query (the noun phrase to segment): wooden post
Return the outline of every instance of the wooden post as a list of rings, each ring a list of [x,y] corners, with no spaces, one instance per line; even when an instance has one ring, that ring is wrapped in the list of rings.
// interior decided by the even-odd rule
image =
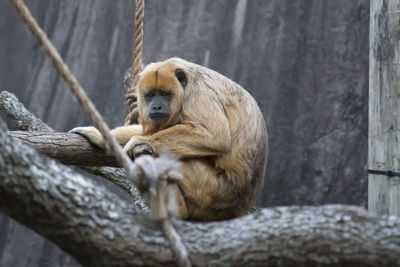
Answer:
[[[400,0],[371,0],[370,5],[370,43],[369,94],[369,169],[372,170],[400,172]],[[373,174],[369,173],[368,180],[368,207],[370,212],[374,214],[388,214],[400,216],[400,177],[381,174]]]

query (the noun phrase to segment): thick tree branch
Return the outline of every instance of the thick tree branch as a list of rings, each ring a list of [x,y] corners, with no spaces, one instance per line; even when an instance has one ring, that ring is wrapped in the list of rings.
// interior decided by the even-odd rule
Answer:
[[[0,94],[0,109],[8,116],[18,129],[32,132],[39,131],[44,134],[47,133],[51,136],[53,135],[49,134],[55,131],[49,126],[27,110],[14,94],[3,90]],[[147,210],[148,208],[144,201],[141,197],[137,190],[126,178],[124,171],[120,169],[108,167],[92,167],[82,166],[83,169],[88,172],[102,177],[114,183],[127,191],[133,197],[135,205],[140,209],[144,209]],[[104,152],[94,148],[82,137],[76,135],[66,138],[78,139],[82,146],[87,148],[88,151],[94,151],[102,153],[102,157],[105,157]],[[61,155],[60,152],[48,152],[51,153]],[[92,160],[96,158],[99,154],[95,154]],[[110,160],[116,162],[114,158]],[[27,144],[30,141],[25,140]],[[14,132],[10,132],[12,136]],[[71,147],[67,149],[71,151]],[[29,135],[27,132],[25,135]],[[80,155],[76,156],[80,158]],[[108,165],[112,166],[113,164]],[[16,133],[16,137],[18,137]]]
[[[39,132],[11,131],[10,135],[35,148],[39,152],[55,159],[66,165],[91,166],[101,166],[120,167],[114,156],[108,155],[102,150],[93,146],[83,137],[79,135],[71,133]]]
[[[125,190],[133,197],[133,201],[136,207],[140,210],[149,210],[147,205],[134,185],[129,182],[125,177],[124,170],[120,168],[106,167],[90,167],[82,166],[81,168],[93,174],[101,176],[112,182]]]
[[[169,245],[158,225],[146,219],[146,215],[140,214],[127,202],[106,190],[95,185],[88,179],[74,172],[69,168],[39,155],[36,151],[7,135],[3,123],[0,129],[0,207],[14,218],[51,240],[85,265],[108,266],[175,265]],[[336,266],[394,266],[400,264],[400,219],[396,217],[371,217],[363,208],[335,205],[318,207],[285,207],[270,209],[265,209],[248,216],[229,221],[201,224],[174,220],[174,224],[188,249],[193,264],[199,266],[253,266],[257,265]]]
[[[68,165],[76,165],[89,172],[103,177],[127,191],[131,195],[136,206],[142,210],[148,210],[148,208],[135,186],[126,179],[124,170],[120,168],[113,168],[112,166],[119,166],[114,157],[106,154],[103,150],[96,148],[80,135],[68,133],[40,132],[10,131],[9,133],[12,137],[17,138],[24,143],[33,147],[40,153],[52,158],[56,159],[62,163]],[[111,167],[89,167],[91,166],[109,166]]]
[[[15,124],[19,130],[28,131],[33,131],[50,132],[54,131],[54,130],[34,115],[27,110],[23,104],[19,101],[15,95],[11,93],[3,90],[0,94],[0,110],[4,112]]]
[[[53,129],[27,110],[15,95],[3,90],[0,94],[0,108],[12,121],[20,131],[11,131],[10,135],[21,140],[25,143],[32,146],[39,152],[56,159],[63,163],[68,165],[89,166],[109,166],[114,167],[119,165],[113,156],[106,155],[103,150],[97,148],[92,145],[84,138],[76,134],[62,133],[55,133]],[[86,169],[90,172],[90,167]],[[97,174],[101,174],[97,169]]]
[[[6,135],[4,123],[1,123],[0,136],[0,207],[17,220],[25,224],[39,233],[48,238],[68,252],[84,265],[109,265],[113,262],[120,264],[119,260],[113,255],[110,259],[111,254],[117,253],[119,244],[126,246],[125,239],[141,228],[140,224],[132,217],[136,212],[132,205],[117,196],[94,184],[88,179],[75,172],[71,169],[52,160],[39,155],[35,150]],[[135,251],[120,252],[120,254],[128,253],[123,257],[128,257],[132,261]],[[131,243],[133,248],[142,245]],[[150,221],[145,223],[157,228]],[[166,243],[165,250],[170,251]],[[163,233],[159,231],[159,237]],[[149,262],[156,263],[157,260]],[[127,258],[123,261],[128,262]]]

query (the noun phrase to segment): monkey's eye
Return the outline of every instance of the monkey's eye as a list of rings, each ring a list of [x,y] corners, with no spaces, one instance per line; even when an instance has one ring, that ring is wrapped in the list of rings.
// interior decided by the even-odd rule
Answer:
[[[151,98],[155,96],[155,93],[154,92],[150,92],[146,94],[145,97],[147,97]]]
[[[165,91],[161,91],[160,94],[162,96],[168,96],[172,95],[171,92]]]
[[[178,80],[182,86],[183,87],[185,87],[187,83],[188,80],[186,75],[183,71],[178,69],[178,70],[175,71],[175,75]]]

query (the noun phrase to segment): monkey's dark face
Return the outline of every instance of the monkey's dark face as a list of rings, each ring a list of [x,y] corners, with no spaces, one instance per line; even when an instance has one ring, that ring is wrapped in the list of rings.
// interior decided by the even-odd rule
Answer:
[[[139,118],[145,134],[152,134],[155,132],[172,126],[180,121],[185,88],[188,84],[188,78],[184,70],[181,69],[172,64],[150,64],[142,73],[137,87],[138,97]]]
[[[144,94],[144,98],[148,107],[148,116],[151,120],[157,124],[163,123],[169,119],[171,115],[170,106],[171,101],[173,97],[173,93],[167,90],[161,89],[154,89]]]

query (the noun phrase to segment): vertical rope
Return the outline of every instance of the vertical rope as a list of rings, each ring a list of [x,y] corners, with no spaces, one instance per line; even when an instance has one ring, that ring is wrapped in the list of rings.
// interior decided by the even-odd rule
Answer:
[[[127,116],[125,120],[125,125],[133,124],[138,122],[138,117],[137,96],[136,92],[137,78],[139,74],[143,67],[142,57],[143,43],[143,34],[144,12],[144,0],[136,0],[135,21],[133,45],[133,49],[132,54],[133,58],[132,75],[132,80],[130,89],[126,92],[126,102],[130,112]]]

